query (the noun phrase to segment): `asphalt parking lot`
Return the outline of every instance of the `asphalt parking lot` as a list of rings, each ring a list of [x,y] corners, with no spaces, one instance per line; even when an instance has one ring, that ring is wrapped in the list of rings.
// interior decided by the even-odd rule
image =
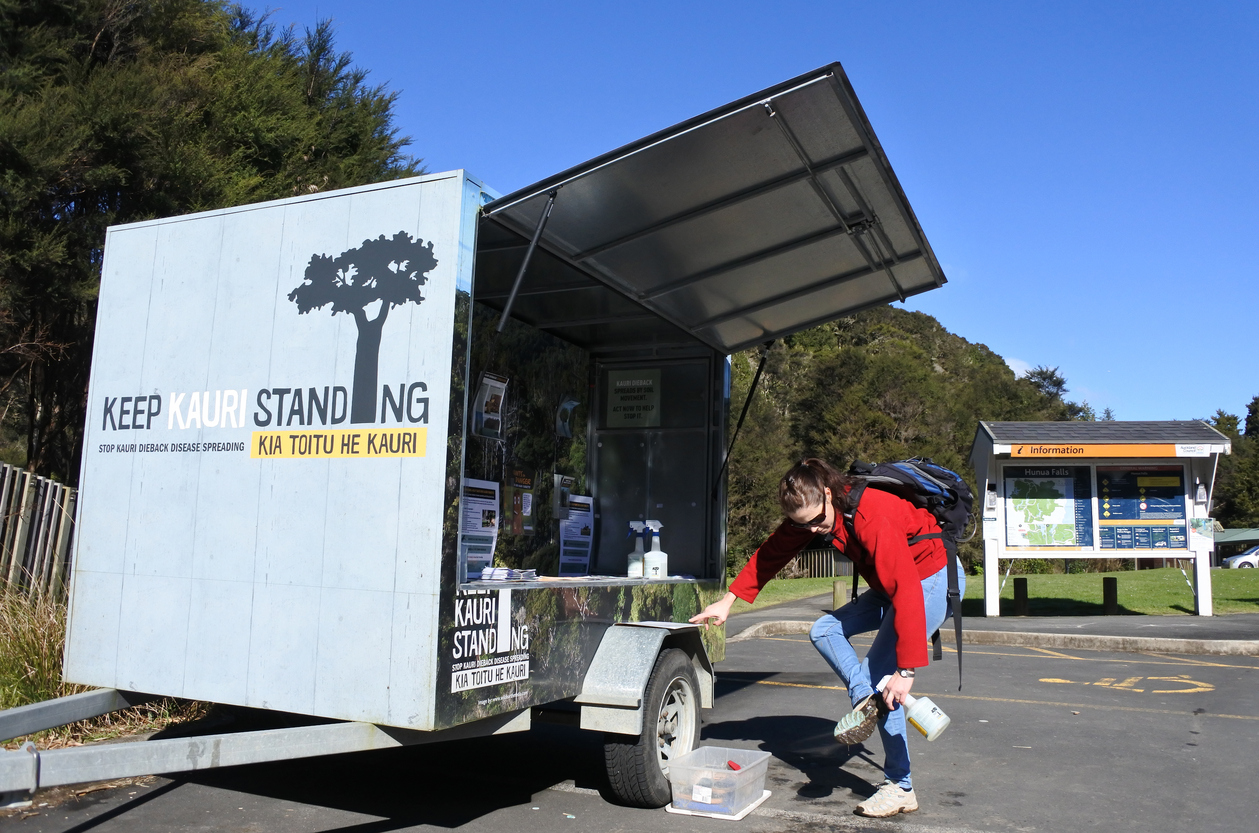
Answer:
[[[1251,831],[1255,763],[1259,761],[1259,659],[966,645],[966,689],[958,693],[953,654],[920,675],[914,693],[929,695],[952,717],[952,725],[936,743],[910,738],[920,811],[885,823],[855,817],[851,810],[880,778],[881,748],[877,740],[849,749],[835,744],[830,733],[845,698],[805,636],[782,636],[734,642],[720,666],[717,704],[705,717],[704,744],[770,750],[769,800],[743,822],[714,821],[620,807],[604,800],[599,738],[567,727],[541,726],[530,733],[440,745],[220,770],[101,789],[0,817],[0,829],[28,831],[344,831],[370,833],[399,830],[528,831],[720,831],[734,824],[747,831],[854,830],[1010,831],[1087,829]]]

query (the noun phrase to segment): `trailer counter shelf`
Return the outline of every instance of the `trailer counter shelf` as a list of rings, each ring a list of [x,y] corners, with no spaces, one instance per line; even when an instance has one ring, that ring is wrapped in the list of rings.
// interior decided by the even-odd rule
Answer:
[[[567,709],[583,727],[607,733],[612,788],[627,802],[656,807],[668,801],[667,763],[698,740],[699,707],[712,705],[712,663],[724,654],[723,634],[683,623],[724,589],[729,355],[859,310],[934,289],[946,280],[841,67],[832,64],[665,130],[505,197],[461,171],[111,228],[108,232],[90,384],[65,667],[66,679],[102,690],[0,715],[0,732],[28,732],[121,707],[146,693],[348,720],[257,740],[239,736],[213,737],[214,760],[155,741],[87,758],[76,750],[0,754],[0,790],[526,730],[534,714]],[[661,520],[670,573],[693,579],[543,579],[527,583],[471,581],[492,554],[499,565],[565,573],[584,551],[590,573],[624,576],[629,520]],[[590,524],[556,537],[556,487],[589,499]]]

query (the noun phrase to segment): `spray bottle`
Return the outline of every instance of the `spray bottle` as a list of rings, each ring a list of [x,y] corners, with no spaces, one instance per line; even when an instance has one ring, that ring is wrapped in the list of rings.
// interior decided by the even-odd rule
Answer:
[[[644,524],[652,531],[652,549],[645,554],[644,563],[645,567],[644,572],[647,579],[663,579],[668,577],[668,554],[660,549],[660,531],[663,525],[660,521],[647,519]]]
[[[644,554],[643,539],[646,526],[642,521],[629,521],[630,533],[635,538],[635,549],[628,554],[628,562],[627,577],[634,578],[642,578],[644,574]]]
[[[906,693],[901,706],[906,709],[906,719],[912,725],[930,741],[936,740],[950,724],[950,718],[927,697],[916,698]],[[888,675],[882,678],[876,689],[881,692],[892,677]]]

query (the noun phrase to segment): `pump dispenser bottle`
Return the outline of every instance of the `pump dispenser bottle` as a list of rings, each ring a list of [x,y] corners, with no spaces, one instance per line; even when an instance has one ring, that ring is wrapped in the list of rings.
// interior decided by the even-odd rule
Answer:
[[[644,574],[644,533],[646,526],[642,521],[630,521],[629,525],[631,533],[635,540],[635,549],[628,554],[627,578],[642,578]]]
[[[644,569],[645,577],[649,579],[663,579],[668,577],[668,554],[660,549],[660,532],[662,525],[660,521],[648,519],[645,524],[652,532],[652,547],[644,556]]]

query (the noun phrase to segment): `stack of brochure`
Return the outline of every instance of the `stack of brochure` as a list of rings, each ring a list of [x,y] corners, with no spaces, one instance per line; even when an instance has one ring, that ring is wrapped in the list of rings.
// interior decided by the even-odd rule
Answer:
[[[529,569],[519,570],[502,567],[488,567],[483,569],[481,576],[481,580],[485,581],[524,580],[536,580],[536,569]]]

